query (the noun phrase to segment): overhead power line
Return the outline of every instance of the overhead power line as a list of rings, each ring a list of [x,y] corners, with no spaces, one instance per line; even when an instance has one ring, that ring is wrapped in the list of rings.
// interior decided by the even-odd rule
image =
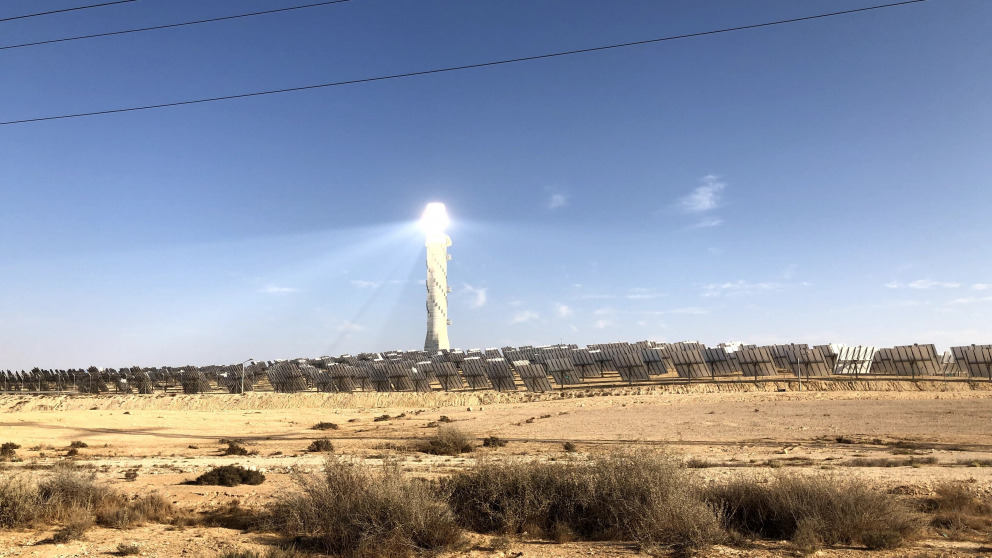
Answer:
[[[135,2],[139,0],[118,0],[114,1],[76,7],[49,11],[10,17],[0,19],[0,22],[4,22],[30,18],[35,17],[55,14],[82,10],[120,4]]]
[[[301,91],[427,75],[473,69],[595,52],[718,34],[780,25],[850,14],[925,2],[927,0],[906,0],[898,2],[855,9],[782,20],[645,40],[581,49],[471,64],[342,81],[205,98],[124,108],[32,118],[0,122],[0,126],[130,112],[213,102]]]
[[[332,0],[302,5],[219,17],[169,24],[85,35],[10,45],[0,46],[0,50],[5,50],[88,39],[167,29],[250,17],[330,5],[348,2],[352,0]]]

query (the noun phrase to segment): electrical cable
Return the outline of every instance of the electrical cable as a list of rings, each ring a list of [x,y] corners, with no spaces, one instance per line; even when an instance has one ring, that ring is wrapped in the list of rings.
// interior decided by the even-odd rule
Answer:
[[[928,0],[906,0],[900,2],[776,21],[666,37],[566,51],[486,62],[366,78],[238,94],[116,109],[31,118],[0,122],[0,126],[130,112],[221,101],[348,85],[443,73],[581,54],[669,41],[793,23],[924,2]]]
[[[232,15],[206,19],[147,27],[77,36],[18,44],[0,46],[0,50],[5,50],[88,39],[128,34],[149,31],[167,29],[194,25],[270,14],[342,3],[352,0],[333,0],[309,4],[269,10]]]
[[[102,3],[49,11],[4,18],[0,18],[0,23],[5,22],[35,17],[55,14],[82,10],[107,6],[135,2],[139,0],[118,0]]]

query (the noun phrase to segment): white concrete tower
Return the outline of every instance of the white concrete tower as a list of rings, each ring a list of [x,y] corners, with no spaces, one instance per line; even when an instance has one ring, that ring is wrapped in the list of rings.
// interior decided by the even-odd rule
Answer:
[[[426,234],[427,260],[426,258],[427,272],[426,286],[427,292],[427,331],[425,343],[425,351],[436,351],[450,348],[447,329],[450,324],[447,313],[447,295],[449,291],[447,280],[447,263],[450,257],[447,253],[447,247],[451,246],[451,240],[444,232],[449,223],[444,203],[429,203],[420,222]]]

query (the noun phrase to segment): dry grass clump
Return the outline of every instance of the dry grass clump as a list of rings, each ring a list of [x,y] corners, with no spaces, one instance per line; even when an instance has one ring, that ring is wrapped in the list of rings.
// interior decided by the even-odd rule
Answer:
[[[25,527],[37,521],[43,521],[61,524],[62,528],[55,534],[55,540],[64,542],[78,538],[95,523],[109,527],[122,529],[148,521],[166,522],[175,512],[171,503],[156,493],[130,500],[107,485],[96,481],[93,473],[85,474],[72,467],[59,466],[52,475],[38,481],[24,475],[16,475],[0,479],[0,527]]]
[[[946,535],[954,539],[963,539],[970,533],[976,533],[987,532],[992,523],[992,506],[989,501],[969,491],[965,486],[958,484],[944,484],[937,487],[934,496],[924,501],[922,510],[934,514],[929,524],[937,529],[947,531]]]
[[[555,540],[575,538],[591,540],[631,540],[648,547],[663,546],[684,552],[702,548],[722,538],[718,517],[714,509],[703,501],[697,482],[678,460],[665,454],[639,452],[616,454],[595,458],[589,463],[543,463],[538,461],[482,462],[445,482],[453,512],[468,528],[484,533],[534,533]]]
[[[334,555],[353,557],[406,556],[421,552],[437,552],[455,547],[462,541],[462,532],[443,496],[429,482],[404,476],[397,466],[388,464],[377,470],[367,466],[327,460],[323,476],[300,477],[302,491],[271,505],[268,522],[273,530],[309,547]]]
[[[325,422],[321,421],[314,425],[311,429],[316,430],[337,430],[340,428],[337,424],[329,422]]]
[[[333,444],[330,440],[325,438],[315,440],[308,446],[307,451],[315,453],[320,452],[333,452],[334,448]]]
[[[215,467],[201,475],[192,481],[189,481],[185,484],[200,485],[215,485],[233,487],[241,484],[258,485],[264,482],[265,478],[264,474],[255,470],[250,470],[238,465],[224,465],[226,466]]]
[[[727,529],[754,536],[791,540],[802,551],[812,551],[823,545],[846,544],[860,544],[869,548],[894,548],[913,538],[918,532],[919,524],[915,515],[892,496],[872,489],[861,480],[845,480],[833,477],[804,477],[785,475],[764,484],[742,478],[708,489],[708,499],[723,511],[724,524]]]
[[[473,452],[473,438],[458,428],[453,426],[441,426],[434,435],[423,442],[420,446],[419,450],[424,453],[435,455],[446,455],[450,456],[464,453]]]
[[[36,484],[23,474],[12,475],[0,477],[0,528],[12,528],[24,526],[35,520],[41,513],[41,501]]]

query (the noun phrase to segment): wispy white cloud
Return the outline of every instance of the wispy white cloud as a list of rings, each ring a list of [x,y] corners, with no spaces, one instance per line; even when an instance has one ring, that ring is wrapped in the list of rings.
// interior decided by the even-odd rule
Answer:
[[[567,198],[564,194],[560,193],[555,193],[550,196],[548,203],[548,208],[553,210],[565,206],[567,203]]]
[[[707,217],[693,224],[688,227],[690,229],[707,228],[720,226],[723,222],[722,218],[714,217]]]
[[[263,293],[272,294],[282,294],[289,293],[298,292],[298,289],[290,287],[284,287],[271,285],[259,290],[259,292]]]
[[[611,327],[616,327],[616,324],[613,320],[601,319],[594,322],[594,327],[598,329],[603,329]]]
[[[698,187],[691,193],[683,197],[679,201],[679,206],[682,211],[686,213],[699,213],[709,211],[719,207],[721,200],[722,193],[726,186],[726,184],[720,181],[716,175],[707,175],[701,179],[703,185]]]
[[[703,286],[702,297],[734,296],[754,294],[759,292],[776,291],[783,289],[785,285],[781,283],[773,282],[763,282],[753,283],[742,280],[718,284],[714,283]]]
[[[346,333],[361,332],[366,330],[365,327],[355,323],[349,321],[345,321],[340,325],[336,328],[340,332]]]
[[[556,305],[556,310],[559,316],[566,317],[572,314],[573,310],[568,306],[560,303]]]
[[[895,289],[906,288],[920,290],[924,290],[934,288],[944,288],[951,289],[960,287],[962,283],[954,282],[946,282],[936,281],[929,279],[920,279],[909,283],[891,282],[884,285],[886,288]]]
[[[790,280],[794,278],[797,270],[798,270],[798,266],[795,264],[789,264],[785,269],[782,274],[782,278],[786,280]]]
[[[514,314],[510,321],[510,324],[516,324],[529,322],[535,320],[539,318],[539,313],[529,310],[525,310]]]
[[[968,305],[972,304],[988,302],[992,302],[992,297],[967,297],[961,298],[954,299],[948,302],[949,305]]]
[[[661,313],[668,314],[700,315],[706,314],[709,312],[703,308],[695,307],[688,307],[684,308],[680,308],[664,311]]]
[[[625,298],[632,300],[645,300],[658,298],[668,296],[664,293],[659,293],[647,288],[630,288]]]
[[[582,299],[614,299],[618,297],[615,295],[605,294],[587,294],[579,296]]]
[[[616,309],[609,307],[604,307],[598,309],[594,311],[594,315],[610,315],[616,313]]]
[[[463,283],[463,291],[473,297],[469,304],[471,308],[480,308],[486,305],[487,301],[487,292],[488,288],[478,287],[474,287],[468,284]]]
[[[382,282],[371,281],[363,280],[350,280],[350,283],[357,288],[362,289],[375,289],[382,285]]]
[[[976,283],[971,286],[972,289],[980,291],[992,289],[992,284],[980,283]]]

